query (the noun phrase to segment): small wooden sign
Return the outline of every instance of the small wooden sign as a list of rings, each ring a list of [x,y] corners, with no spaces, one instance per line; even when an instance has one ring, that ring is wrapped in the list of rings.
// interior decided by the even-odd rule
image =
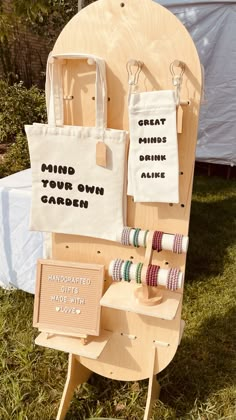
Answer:
[[[52,260],[38,260],[37,267],[37,279],[35,296],[33,325],[41,331],[45,331],[49,333],[55,333],[76,336],[91,335],[98,336],[100,328],[100,311],[101,313],[100,300],[102,295],[104,279],[104,266],[102,265],[76,263]]]

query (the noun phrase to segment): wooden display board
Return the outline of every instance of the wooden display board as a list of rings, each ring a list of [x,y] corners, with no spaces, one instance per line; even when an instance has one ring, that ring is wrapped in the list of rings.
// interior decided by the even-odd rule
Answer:
[[[182,129],[182,133],[178,135],[179,171],[180,200],[179,204],[167,203],[135,203],[129,196],[127,211],[128,220],[127,225],[137,228],[163,231],[172,234],[178,233],[188,235],[194,165],[201,91],[201,68],[198,55],[190,35],[174,15],[158,4],[150,0],[127,0],[123,2],[119,0],[99,0],[79,12],[66,26],[58,38],[53,50],[55,54],[74,53],[78,52],[98,55],[104,58],[106,62],[108,91],[108,127],[129,130],[127,103],[128,97],[128,77],[126,65],[130,58],[141,61],[143,66],[139,76],[138,91],[145,91],[173,89],[170,66],[173,61],[179,60],[185,63],[185,69],[180,100],[185,102]],[[180,299],[173,319],[163,319],[108,306],[102,308],[101,324],[103,329],[111,332],[111,337],[97,360],[73,355],[73,350],[68,342],[67,348],[70,355],[67,381],[57,418],[61,420],[65,415],[75,386],[88,379],[92,371],[109,378],[132,381],[149,378],[149,388],[147,404],[144,419],[148,419],[150,414],[150,405],[153,395],[157,395],[158,390],[155,375],[166,367],[174,357],[181,337],[181,319],[182,299]],[[168,250],[145,256],[145,248],[126,247],[114,242],[71,235],[54,234],[53,239],[53,258],[61,260],[100,264],[105,266],[105,286],[107,290],[112,281],[108,274],[108,267],[111,260],[118,258],[135,262],[144,262],[145,258],[162,268],[177,267],[185,273],[186,254],[174,254]],[[75,60],[67,60],[64,67],[65,124],[94,126],[94,67],[84,61],[78,66]],[[43,336],[37,343],[45,345]],[[183,288],[176,293],[182,297]]]

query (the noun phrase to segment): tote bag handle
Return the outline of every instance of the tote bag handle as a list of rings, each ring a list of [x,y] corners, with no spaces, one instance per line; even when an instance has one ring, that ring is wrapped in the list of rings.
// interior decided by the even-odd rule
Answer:
[[[48,124],[51,126],[61,126],[64,124],[63,99],[63,90],[62,69],[63,59],[89,59],[94,61],[96,65],[96,128],[104,130],[107,126],[107,96],[106,73],[105,61],[101,58],[94,55],[86,54],[74,53],[54,54],[50,53],[47,61],[46,80],[46,99],[48,118]]]

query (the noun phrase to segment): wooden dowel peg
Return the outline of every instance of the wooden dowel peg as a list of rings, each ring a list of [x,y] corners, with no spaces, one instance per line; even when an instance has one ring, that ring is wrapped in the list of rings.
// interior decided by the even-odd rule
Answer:
[[[152,245],[153,241],[154,231],[149,231],[147,236],[146,245],[147,243],[146,250],[144,260],[144,265],[147,266],[150,264],[151,264],[153,252]]]
[[[162,299],[162,293],[155,287],[151,287],[146,284],[147,267],[151,264],[153,251],[152,247],[154,231],[150,231],[148,234],[147,241],[147,246],[144,261],[144,266],[142,272],[142,286],[135,291],[135,297],[140,301],[138,302],[145,305],[152,306],[161,303]]]
[[[181,100],[180,103],[181,106],[189,106],[191,104],[190,100]]]
[[[163,296],[160,290],[155,287],[151,287],[146,285],[141,285],[143,286],[135,290],[135,296],[138,300],[140,304],[148,306],[152,306],[160,304],[162,302]]]
[[[137,243],[138,247],[146,247],[146,255],[150,254],[150,250],[147,252],[148,239],[149,237],[152,243],[154,231],[142,230],[133,228],[125,227],[122,231],[118,232],[117,237],[118,242],[122,243],[123,230],[129,229],[128,240],[127,242],[123,243],[123,245],[129,246],[134,246],[135,231],[139,230],[137,238]],[[161,240],[161,249],[171,251],[176,252],[174,244],[175,244],[176,237],[181,237],[181,245],[178,249],[178,253],[187,253],[189,240],[188,236],[185,236],[181,234],[173,234],[163,233]],[[151,237],[152,234],[152,239]],[[150,246],[151,248],[151,243]]]
[[[112,277],[113,281],[120,281],[125,280],[124,270],[126,262],[125,260],[118,259],[116,260],[112,260],[109,265],[108,270],[109,276]],[[163,286],[168,288],[168,278],[170,269],[160,268],[157,274],[157,286]],[[129,280],[127,281],[134,283],[134,282],[138,283],[137,275],[137,271],[139,267],[140,263],[131,263],[129,271]],[[176,289],[174,291],[183,287],[183,281],[184,277],[182,272],[178,269],[178,277],[176,285]],[[141,274],[141,283],[146,285],[146,275],[148,266],[143,264]],[[114,271],[115,266],[117,263],[117,261],[120,261],[120,271],[121,272],[117,273],[117,266],[115,272]]]
[[[180,104],[177,108],[176,119],[177,119],[176,123],[177,127],[177,133],[180,134],[182,133],[183,119],[183,109],[181,105]]]

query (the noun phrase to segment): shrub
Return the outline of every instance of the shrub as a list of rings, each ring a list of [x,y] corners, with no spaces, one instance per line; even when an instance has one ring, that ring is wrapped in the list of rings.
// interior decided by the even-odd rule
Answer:
[[[4,81],[0,81],[0,143],[13,143],[16,139],[16,135],[24,133],[24,124],[31,124],[34,122],[45,122],[46,118],[45,96],[44,93],[34,86],[28,89],[24,86],[22,82],[10,86]]]
[[[26,136],[21,133],[16,136],[16,140],[8,149],[1,162],[0,167],[0,178],[4,177],[28,168],[30,167],[30,160],[29,155],[28,144]]]
[[[28,89],[22,83],[17,83],[11,86],[6,81],[0,81],[0,143],[5,143],[9,145],[8,149],[3,158],[0,164],[0,176],[1,178],[30,167],[30,163],[28,145],[24,130],[24,125],[36,122],[46,122],[46,116],[45,97],[44,93],[34,86]]]

